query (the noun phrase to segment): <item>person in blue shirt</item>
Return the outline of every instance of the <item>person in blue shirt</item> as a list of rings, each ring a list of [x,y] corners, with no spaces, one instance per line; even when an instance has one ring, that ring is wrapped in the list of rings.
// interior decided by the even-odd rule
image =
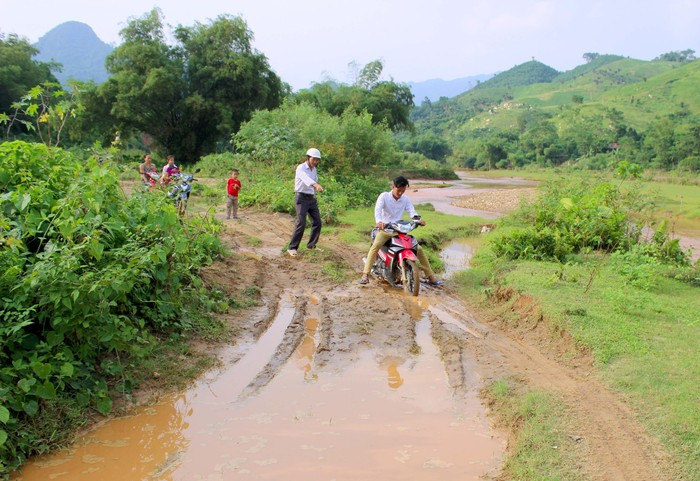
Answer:
[[[306,160],[296,168],[295,181],[295,207],[297,215],[296,226],[289,243],[287,252],[292,256],[297,256],[298,248],[302,238],[306,224],[307,213],[312,221],[311,233],[307,243],[307,249],[315,249],[320,237],[322,222],[315,193],[325,190],[318,182],[318,177],[316,168],[321,158],[321,152],[316,148],[309,148],[306,153]]]

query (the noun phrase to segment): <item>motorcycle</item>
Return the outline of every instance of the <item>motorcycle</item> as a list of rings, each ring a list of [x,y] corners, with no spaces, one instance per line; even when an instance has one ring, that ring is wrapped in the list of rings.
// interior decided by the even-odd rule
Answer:
[[[408,233],[421,225],[417,222],[421,218],[417,218],[412,221],[403,220],[385,225],[384,231],[391,234],[397,233],[382,246],[372,267],[371,272],[376,278],[385,279],[392,287],[401,288],[417,297],[420,287],[420,275],[418,266],[417,251],[418,243],[416,238]],[[378,228],[372,230],[372,242],[374,242]]]
[[[146,172],[146,176],[148,177],[148,181],[143,180],[143,186],[145,190],[153,190],[159,183],[160,179],[160,175],[155,172]]]
[[[170,198],[175,202],[178,214],[182,216],[185,214],[189,197],[191,192],[191,183],[198,180],[191,175],[183,173],[176,173],[171,175],[174,182],[168,190],[168,197]],[[199,172],[202,169],[196,169],[195,174]]]

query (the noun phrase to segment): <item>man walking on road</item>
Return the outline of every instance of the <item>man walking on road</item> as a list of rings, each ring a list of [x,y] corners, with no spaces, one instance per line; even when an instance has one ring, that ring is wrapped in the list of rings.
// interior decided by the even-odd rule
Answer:
[[[298,248],[302,238],[306,224],[306,218],[307,214],[311,217],[312,223],[312,227],[309,239],[307,245],[307,249],[315,249],[320,236],[322,223],[317,201],[315,194],[324,190],[322,186],[318,183],[318,177],[316,168],[321,158],[321,152],[316,148],[309,148],[306,153],[306,160],[296,168],[295,183],[295,207],[297,214],[296,226],[289,243],[288,250],[289,255],[296,256]]]

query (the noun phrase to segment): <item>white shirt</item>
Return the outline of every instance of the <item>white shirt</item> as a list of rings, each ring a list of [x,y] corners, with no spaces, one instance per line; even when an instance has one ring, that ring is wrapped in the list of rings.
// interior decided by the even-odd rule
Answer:
[[[380,194],[375,205],[375,220],[378,224],[380,222],[387,224],[401,220],[404,212],[408,212],[410,217],[412,218],[418,214],[410,201],[406,195],[403,195],[397,200],[393,197],[392,192],[385,192]]]
[[[306,161],[296,168],[294,192],[309,194],[315,194],[315,191],[312,185],[318,182],[318,177],[316,168],[311,168]]]

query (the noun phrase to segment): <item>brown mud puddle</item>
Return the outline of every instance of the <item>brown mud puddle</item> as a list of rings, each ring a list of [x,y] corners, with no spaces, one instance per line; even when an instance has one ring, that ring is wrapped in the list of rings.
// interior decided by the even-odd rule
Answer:
[[[443,362],[433,339],[431,324],[441,321],[430,314],[427,302],[411,306],[411,322],[415,324],[416,355],[388,355],[373,349],[358,350],[349,363],[321,365],[314,360],[320,340],[318,297],[310,296],[303,320],[303,338],[287,361],[267,384],[258,382],[288,336],[295,317],[295,302],[289,292],[282,294],[275,319],[257,342],[249,346],[241,359],[227,369],[200,382],[190,390],[166,398],[127,417],[115,419],[84,435],[71,449],[31,461],[16,480],[144,480],[293,479],[305,478],[347,480],[374,479],[477,480],[498,470],[505,443],[494,436],[475,390],[457,391],[448,384]]]

